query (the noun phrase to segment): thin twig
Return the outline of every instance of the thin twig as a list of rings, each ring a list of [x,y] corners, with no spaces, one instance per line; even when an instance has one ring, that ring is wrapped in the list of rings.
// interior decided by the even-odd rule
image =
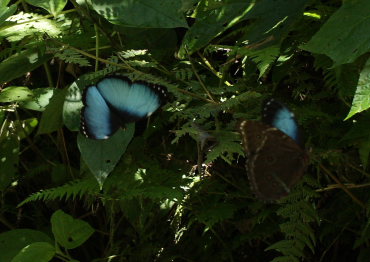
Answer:
[[[354,195],[348,190],[346,186],[342,184],[338,178],[334,175],[326,168],[320,163],[319,165],[321,169],[335,181],[341,189],[347,193],[352,199],[355,202],[365,209],[366,209],[366,205]]]

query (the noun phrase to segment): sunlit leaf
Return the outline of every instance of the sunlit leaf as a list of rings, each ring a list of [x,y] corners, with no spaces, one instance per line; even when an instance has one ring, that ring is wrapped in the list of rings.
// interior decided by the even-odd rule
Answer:
[[[356,1],[343,1],[343,4],[329,19],[312,38],[307,44],[302,47],[305,50],[315,53],[324,54],[330,57],[334,62],[334,66],[355,61],[356,58],[370,50],[370,19],[368,11],[370,8],[370,1],[366,0],[358,0]]]
[[[55,88],[38,88],[36,89],[32,89],[32,98],[25,100],[20,102],[19,105],[23,108],[39,111],[44,111],[46,107],[49,103],[50,98],[53,96]]]
[[[20,86],[9,86],[11,87],[4,88],[0,93],[0,102],[16,102],[28,100],[33,97],[33,93],[32,92],[29,88]]]
[[[345,119],[346,120],[358,113],[368,109],[369,107],[370,109],[370,59],[369,59],[360,74],[360,76],[354,97],[352,103],[352,105],[350,111]]]
[[[23,39],[28,36],[30,36],[34,39],[39,39],[37,40],[42,41],[46,34],[47,35],[52,37],[56,37],[62,33],[61,26],[56,20],[46,19],[42,16],[37,14],[31,13],[25,13],[21,12],[8,18],[7,21],[10,22],[6,27],[0,30],[0,38],[5,37],[8,41],[13,42],[19,41]]]
[[[14,4],[9,7],[7,7],[7,6],[10,1],[11,0],[2,0],[0,3],[0,25],[9,17],[14,14],[17,9],[17,6]]]

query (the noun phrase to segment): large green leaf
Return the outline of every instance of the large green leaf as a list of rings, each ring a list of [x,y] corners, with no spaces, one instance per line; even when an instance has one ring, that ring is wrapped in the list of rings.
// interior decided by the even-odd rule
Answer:
[[[120,130],[110,138],[105,140],[95,140],[86,138],[81,135],[78,136],[77,141],[82,157],[84,161],[94,175],[101,186],[102,186],[106,178],[109,174],[114,168],[124,152],[125,152],[128,145],[133,137],[135,128],[134,124],[128,124],[125,130]]]
[[[72,249],[77,247],[84,243],[94,232],[94,230],[88,223],[84,221],[79,219],[75,219],[71,216],[65,213],[61,210],[57,210],[51,217],[51,221],[52,231],[54,235],[57,242],[62,246],[67,249]]]
[[[211,40],[241,19],[253,6],[252,0],[226,0],[221,2],[219,1],[205,1],[205,0],[200,3],[196,13],[196,21],[186,34],[178,54],[180,58],[185,58],[187,53],[191,53],[204,46]]]
[[[32,93],[32,97],[26,100],[20,102],[19,105],[23,108],[39,111],[44,111],[54,93],[55,88],[39,88],[30,90]]]
[[[67,3],[67,0],[26,0],[26,2],[32,5],[43,8],[53,15],[55,16],[62,11]]]
[[[53,244],[53,241],[44,233],[36,230],[28,229],[17,229],[9,231],[0,234],[0,262],[9,262],[18,254],[20,250],[29,245],[36,242],[47,242]],[[36,261],[38,260],[33,260]]]
[[[0,65],[0,83],[8,82],[25,74],[32,71],[41,65],[53,56],[44,54],[43,49],[29,49],[18,53],[1,62]]]
[[[67,91],[66,87],[65,89],[55,89],[54,93],[50,101],[42,115],[39,128],[38,130],[38,134],[45,134],[53,132],[57,130],[62,127],[63,123],[62,115],[63,111],[63,106],[65,98]]]
[[[293,23],[299,15],[301,15],[307,0],[278,0],[274,1],[266,0],[255,1],[237,0],[228,0],[226,1],[202,1],[197,10],[195,23],[186,34],[179,52],[179,57],[184,58],[187,52],[190,54],[209,43],[214,38],[238,22],[249,19],[251,22],[246,30],[246,34],[240,38],[240,42],[245,42],[249,45],[259,41],[265,41],[269,43],[274,43],[278,41],[281,34],[286,33],[290,29],[289,25]]]
[[[345,119],[346,120],[348,119],[357,113],[358,113],[367,109],[370,108],[370,59],[368,59],[365,66],[360,74],[360,76],[354,97],[350,111]]]
[[[83,107],[81,89],[92,81],[85,81],[83,76],[76,81],[71,84],[68,89],[65,99],[63,107],[63,121],[68,128],[72,131],[78,131],[80,126],[80,116],[81,108]]]
[[[162,1],[154,0],[91,0],[93,9],[112,23],[115,24],[133,27],[158,28],[164,28],[187,27],[182,8],[182,1],[178,0],[160,0]]]
[[[324,54],[330,57],[334,62],[334,66],[355,61],[356,58],[370,50],[370,18],[369,14],[370,6],[370,1],[366,0],[357,0],[355,1],[343,1],[343,6],[337,10],[305,46],[301,47],[305,50],[315,53]]]
[[[33,39],[32,45],[42,45],[46,42],[43,41],[46,35],[51,38],[59,36],[62,32],[62,24],[55,20],[50,19],[46,19],[42,16],[34,13],[25,13],[21,12],[9,18],[6,26],[0,30],[0,39],[5,38],[10,42],[17,42],[23,39],[28,38]],[[37,39],[39,42],[34,41]]]
[[[0,2],[0,25],[9,17],[14,14],[17,8],[18,7],[14,4],[9,7],[7,7],[7,6],[10,1],[11,0],[3,0],[1,1]]]
[[[55,254],[55,250],[54,246],[47,242],[35,242],[23,248],[11,261],[12,262],[47,262],[51,260],[54,256]]]
[[[32,90],[27,87],[17,86],[11,86],[3,89],[0,93],[0,102],[18,102],[21,107],[33,110],[40,111],[44,111],[46,106],[49,104],[49,101],[52,96],[54,92],[54,88],[42,88],[32,89]]]
[[[273,1],[269,0],[261,0],[256,2],[254,7],[248,12],[244,18],[244,20],[249,19],[251,22],[246,31],[245,35],[242,36],[239,41],[250,45],[257,42],[261,42],[265,41],[270,44],[281,41],[281,36],[290,31],[292,24],[303,15],[304,8],[308,1],[309,0],[277,0]]]
[[[27,100],[33,97],[33,94],[31,90],[26,87],[20,86],[9,86],[11,87],[4,88],[0,93],[0,102],[17,102]]]

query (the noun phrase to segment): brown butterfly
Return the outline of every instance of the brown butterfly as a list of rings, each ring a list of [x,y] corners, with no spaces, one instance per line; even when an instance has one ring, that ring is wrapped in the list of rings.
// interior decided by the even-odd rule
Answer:
[[[241,136],[247,159],[246,166],[248,176],[252,190],[258,198],[267,201],[273,201],[289,194],[291,188],[299,181],[303,174],[308,163],[308,156],[305,151],[296,141],[276,127],[257,121],[246,120],[241,123],[240,130]]]

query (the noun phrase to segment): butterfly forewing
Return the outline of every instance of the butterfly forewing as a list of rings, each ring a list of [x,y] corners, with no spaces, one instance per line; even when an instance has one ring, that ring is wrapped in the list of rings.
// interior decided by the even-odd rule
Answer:
[[[303,143],[300,130],[295,117],[294,113],[289,110],[284,104],[274,99],[270,99],[265,101],[262,107],[262,122],[266,124],[277,128],[284,133],[292,138],[298,144],[303,148]]]
[[[256,153],[257,149],[261,144],[264,139],[263,132],[269,128],[269,126],[257,121],[245,120],[247,121],[243,121],[240,125],[240,132],[242,136],[242,140],[243,146],[247,156],[248,157]]]

